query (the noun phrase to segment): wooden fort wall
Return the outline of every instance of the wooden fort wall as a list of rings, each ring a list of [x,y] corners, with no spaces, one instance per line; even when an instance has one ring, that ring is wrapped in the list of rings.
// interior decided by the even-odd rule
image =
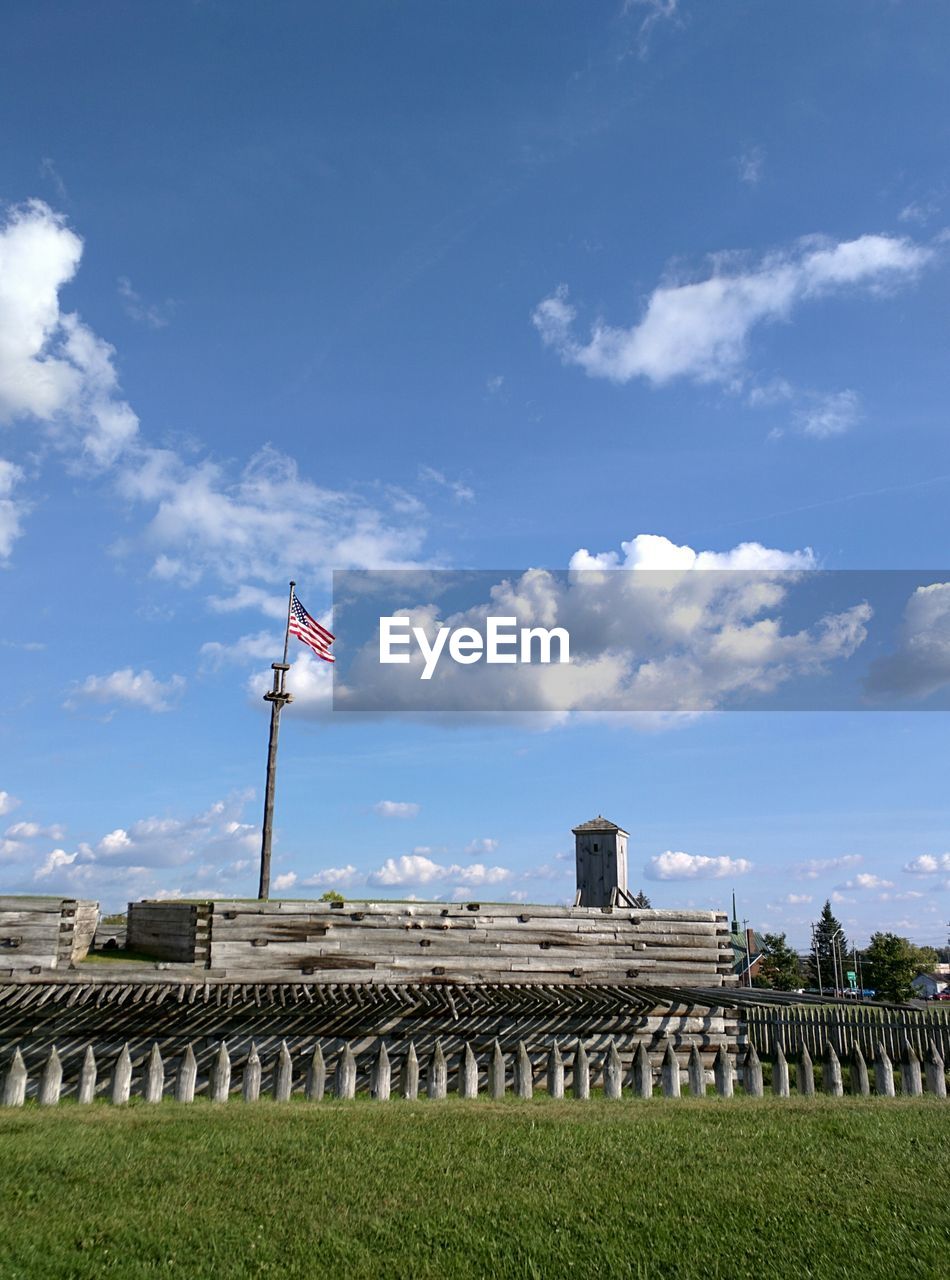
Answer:
[[[0,975],[9,972],[65,968],[82,960],[87,953],[95,933],[99,914],[97,901],[48,897],[0,896]]]
[[[734,982],[727,916],[717,912],[467,903],[322,902],[217,900],[199,904],[138,901],[129,905],[128,947],[164,960],[199,964],[230,974],[252,973],[261,981],[299,976],[368,983],[392,983],[446,979],[461,983],[510,982],[588,983],[619,982],[667,986],[716,987]]]

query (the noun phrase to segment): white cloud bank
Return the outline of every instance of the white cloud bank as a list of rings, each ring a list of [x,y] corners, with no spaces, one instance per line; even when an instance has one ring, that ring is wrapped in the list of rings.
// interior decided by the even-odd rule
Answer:
[[[405,819],[417,816],[421,807],[418,803],[400,801],[382,800],[373,805],[373,809],[376,814],[383,817]]]
[[[692,855],[679,851],[667,851],[651,858],[647,863],[646,874],[648,879],[655,880],[720,879],[728,876],[743,875],[752,870],[753,865],[749,860],[718,856]]]
[[[937,874],[943,872],[950,872],[950,853],[944,853],[940,855],[920,855],[905,865],[904,871],[910,874],[924,876]]]
[[[873,663],[867,681],[867,692],[873,698],[886,699],[892,697],[924,698],[950,685],[950,581],[918,587],[912,594],[905,608],[897,649],[891,654]]]
[[[90,675],[76,688],[72,691],[64,705],[73,710],[83,702],[96,702],[112,705],[121,704],[154,712],[166,712],[172,709],[185,688],[185,678],[179,675],[173,675],[166,681],[160,681],[148,669],[137,672],[130,668],[124,668],[103,676]]]
[[[715,257],[710,277],[692,282],[660,284],[647,299],[641,319],[627,328],[596,322],[586,343],[573,336],[577,314],[564,284],[537,306],[532,317],[544,343],[556,351],[564,363],[580,366],[588,375],[622,383],[641,377],[658,386],[680,377],[703,382],[734,382],[745,363],[750,335],[759,325],[787,319],[796,308],[807,302],[860,287],[878,292],[911,281],[933,257],[933,250],[904,237],[870,234],[839,243],[815,237],[803,240],[791,249],[772,253],[750,266],[737,266],[734,254]]]

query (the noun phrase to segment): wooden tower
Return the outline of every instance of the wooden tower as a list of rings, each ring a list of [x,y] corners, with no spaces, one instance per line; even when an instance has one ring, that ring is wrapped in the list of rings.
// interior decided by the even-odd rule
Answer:
[[[589,907],[609,907],[621,902],[633,903],[627,889],[627,847],[628,833],[599,814],[597,817],[574,828],[576,863],[576,892],[575,905]]]

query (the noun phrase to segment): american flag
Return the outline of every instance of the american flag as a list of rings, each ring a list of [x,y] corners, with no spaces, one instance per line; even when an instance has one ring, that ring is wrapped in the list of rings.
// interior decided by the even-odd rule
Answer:
[[[328,662],[334,662],[335,658],[329,651],[329,647],[335,639],[334,635],[309,615],[298,599],[294,591],[291,598],[289,625],[289,631],[312,649],[318,657]]]

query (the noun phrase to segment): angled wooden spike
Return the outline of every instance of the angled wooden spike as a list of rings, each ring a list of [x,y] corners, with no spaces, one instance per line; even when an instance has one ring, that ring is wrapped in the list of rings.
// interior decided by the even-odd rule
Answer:
[[[574,1058],[572,1086],[573,1097],[577,1100],[590,1100],[590,1068],[589,1059],[582,1040],[578,1040]]]
[[[802,1041],[797,1067],[797,1088],[800,1096],[815,1096],[815,1087],[813,1063],[806,1044]]]
[[[318,1041],[315,1046],[308,1066],[305,1089],[306,1101],[315,1102],[324,1100],[326,1084],[326,1068],[321,1046]]]
[[[53,1045],[42,1071],[37,1097],[39,1105],[49,1106],[59,1104],[62,1083],[62,1065],[55,1045]]]
[[[717,1095],[721,1097],[732,1097],[734,1093],[734,1068],[727,1049],[724,1043],[720,1043],[714,1063],[714,1082]]]
[[[497,1037],[494,1042],[488,1070],[488,1092],[492,1100],[497,1101],[504,1099],[506,1083],[506,1069],[505,1058]]]
[[[874,1063],[875,1087],[876,1093],[881,1096],[894,1097],[895,1093],[893,1066],[882,1041],[879,1041]]]
[[[830,1038],[826,1043],[823,1059],[823,1067],[822,1080],[823,1092],[833,1096],[839,1097],[843,1095],[843,1081],[841,1064]]]
[[[248,1057],[245,1063],[242,1082],[242,1097],[245,1103],[257,1102],[260,1096],[262,1077],[262,1064],[256,1044],[252,1039],[250,1046]]]
[[[197,1079],[197,1065],[192,1046],[189,1042],[179,1064],[176,1076],[175,1095],[176,1101],[187,1103],[193,1102]]]
[[[688,1063],[688,1080],[691,1096],[702,1097],[706,1096],[706,1080],[702,1057],[696,1042],[694,1041],[691,1047]]]
[[[525,1045],[523,1041],[519,1041],[515,1058],[514,1077],[514,1091],[516,1096],[522,1099],[530,1099],[533,1095],[533,1066]]]
[[[292,1092],[292,1073],[293,1069],[291,1056],[286,1041],[282,1040],[280,1046],[274,1074],[273,1087],[274,1100],[278,1102],[289,1102]]]
[[[466,1042],[459,1064],[457,1080],[457,1087],[460,1098],[473,1099],[478,1096],[478,1067],[476,1058],[470,1043]]]
[[[560,1100],[564,1098],[564,1064],[558,1043],[555,1039],[549,1052],[547,1062],[547,1089],[549,1097]]]
[[[111,1102],[115,1105],[125,1105],[129,1099],[131,1086],[132,1068],[128,1044],[125,1043],[114,1064],[113,1071],[111,1093]]]
[[[91,1044],[86,1047],[80,1072],[77,1093],[77,1103],[85,1105],[90,1104],[94,1101],[97,1081],[97,1068],[95,1058]]]
[[[162,1101],[164,1089],[164,1065],[157,1042],[154,1042],[147,1061],[143,1086],[143,1094],[145,1102],[152,1104],[156,1104]]]
[[[853,1096],[868,1096],[870,1092],[869,1076],[866,1062],[857,1039],[855,1039],[850,1056],[850,1068],[849,1073],[850,1091]]]
[[[606,1099],[615,1100],[620,1100],[622,1096],[622,1077],[623,1073],[622,1064],[615,1041],[611,1040],[610,1046],[604,1064],[604,1095]]]
[[[901,1083],[902,1093],[909,1097],[921,1096],[923,1090],[920,1061],[909,1039],[905,1036],[902,1048],[901,1067]]]
[[[209,1082],[209,1096],[212,1103],[226,1103],[229,1097],[231,1077],[231,1062],[229,1053],[225,1042],[221,1041],[211,1066]]]
[[[680,1067],[671,1040],[666,1036],[664,1053],[661,1066],[661,1084],[663,1095],[670,1098],[677,1098],[681,1096]]]
[[[927,1091],[937,1097],[946,1098],[947,1092],[944,1061],[939,1052],[933,1039],[930,1039],[924,1060],[924,1066]]]
[[[437,1039],[428,1063],[426,1077],[426,1090],[428,1098],[432,1100],[444,1100],[447,1095],[447,1064],[441,1045],[441,1041]]]
[[[772,1073],[772,1088],[775,1096],[786,1098],[790,1096],[789,1066],[780,1042],[776,1043],[776,1047]]]
[[[653,1068],[645,1042],[641,1040],[635,1053],[632,1065],[632,1082],[634,1096],[642,1098],[653,1098]]]
[[[26,1095],[27,1079],[27,1071],[19,1046],[12,1054],[4,1080],[3,1101],[3,1106],[16,1107],[24,1105]]]
[[[400,1077],[400,1091],[403,1098],[414,1102],[418,1097],[419,1085],[419,1065],[414,1042],[410,1042],[401,1066]]]
[[[342,1099],[355,1099],[357,1071],[356,1062],[350,1043],[346,1042],[338,1057],[336,1066],[334,1092],[336,1097]]]
[[[371,1088],[371,1098],[380,1101],[389,1101],[391,1094],[391,1078],[392,1074],[390,1058],[384,1041],[381,1041],[375,1062],[372,1069]]]

